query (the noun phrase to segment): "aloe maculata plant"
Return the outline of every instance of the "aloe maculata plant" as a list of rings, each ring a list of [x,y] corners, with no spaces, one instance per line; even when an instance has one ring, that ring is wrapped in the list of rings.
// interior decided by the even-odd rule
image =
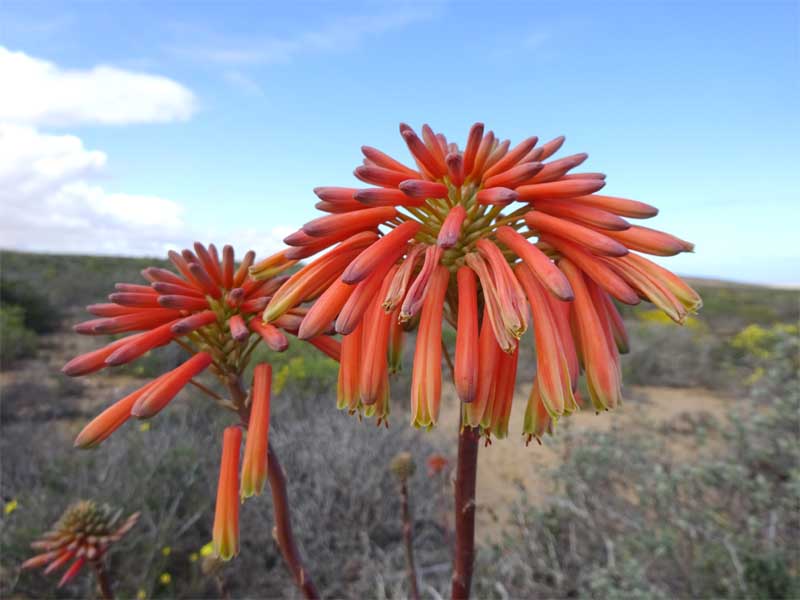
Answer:
[[[389,414],[389,373],[396,369],[405,330],[417,329],[411,388],[411,424],[427,429],[437,424],[442,386],[442,357],[446,358],[462,408],[459,462],[456,468],[456,557],[453,596],[468,595],[473,552],[475,467],[478,437],[506,437],[514,390],[520,337],[532,325],[536,347],[536,374],[521,431],[527,441],[551,431],[558,420],[581,408],[578,384],[582,374],[594,410],[614,409],[621,401],[620,353],[627,352],[628,341],[616,302],[636,304],[643,300],[652,302],[678,323],[702,305],[699,296],[681,279],[640,254],[667,256],[693,250],[692,244],[666,233],[630,223],[629,219],[652,218],[659,211],[646,203],[597,193],[605,186],[605,174],[573,171],[589,157],[582,153],[551,160],[564,142],[563,136],[542,144],[533,136],[513,147],[477,123],[470,129],[464,149],[425,125],[421,137],[407,124],[399,127],[415,163],[410,167],[374,148],[363,146],[364,161],[353,174],[371,188],[319,187],[317,208],[330,214],[309,222],[284,240],[298,256],[309,257],[331,247],[327,253],[311,261],[276,292],[264,311],[264,322],[277,323],[300,296],[311,290],[325,289],[301,321],[298,336],[310,340],[331,328],[343,336],[337,400],[341,408],[385,421]],[[443,344],[442,330],[445,320],[457,330],[454,361]]]

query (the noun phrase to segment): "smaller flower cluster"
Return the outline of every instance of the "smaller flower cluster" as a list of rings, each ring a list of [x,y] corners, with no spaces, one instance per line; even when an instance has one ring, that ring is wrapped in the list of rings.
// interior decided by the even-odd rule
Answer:
[[[249,250],[237,266],[233,247],[225,246],[220,254],[215,246],[194,243],[194,251],[170,252],[169,258],[177,272],[155,267],[144,269],[141,273],[150,285],[118,283],[107,303],[89,305],[86,309],[97,318],[75,325],[75,332],[88,335],[112,334],[123,336],[101,348],[77,357],[62,368],[68,376],[78,376],[129,363],[155,348],[174,342],[191,355],[183,364],[153,380],[110,406],[87,425],[77,436],[75,445],[83,448],[96,447],[132,417],[144,419],[154,416],[166,407],[186,385],[192,384],[238,416],[239,424],[225,429],[214,533],[214,547],[220,557],[227,561],[238,552],[238,495],[244,498],[260,493],[267,476],[267,457],[271,368],[267,363],[256,366],[252,393],[248,395],[240,381],[255,348],[263,341],[272,351],[283,352],[288,346],[287,334],[296,334],[307,310],[297,306],[310,298],[301,295],[272,323],[264,323],[259,316],[281,285],[292,279],[283,274],[298,261],[286,252],[277,253],[255,264],[255,253]],[[333,358],[339,360],[340,343],[325,334],[307,340]],[[210,371],[227,392],[227,398],[194,379],[206,370]],[[239,484],[239,454],[243,427],[248,429],[241,479]]]
[[[120,540],[136,523],[139,517],[138,511],[120,523],[121,512],[112,510],[108,505],[98,505],[93,501],[85,500],[74,503],[66,510],[52,529],[32,544],[32,548],[45,551],[23,562],[22,569],[28,569],[44,567],[44,574],[49,574],[56,571],[72,561],[71,565],[64,573],[58,584],[59,588],[73,579],[87,562],[99,561],[113,543]]]

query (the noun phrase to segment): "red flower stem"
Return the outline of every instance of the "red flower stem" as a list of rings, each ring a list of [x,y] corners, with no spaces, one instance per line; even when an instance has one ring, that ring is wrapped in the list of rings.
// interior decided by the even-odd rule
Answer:
[[[413,552],[413,526],[410,511],[407,483],[404,478],[401,482],[401,505],[403,525],[403,534],[405,549],[407,568],[407,575],[409,580],[410,590],[409,597],[413,600],[419,600],[419,596],[417,576]]]
[[[271,443],[268,443],[268,480],[273,501],[274,525],[272,534],[281,552],[282,556],[298,587],[305,598],[315,600],[321,598],[311,576],[306,570],[293,533],[285,475],[277,455],[274,450]],[[242,425],[245,429],[249,421],[250,406],[245,406],[247,394],[244,390],[240,377],[230,377],[227,384],[233,402],[239,409]]]
[[[94,569],[98,585],[100,589],[101,595],[104,600],[113,600],[112,586],[109,574],[104,566],[101,557],[101,559],[90,561]]]
[[[475,547],[475,500],[479,435],[478,430],[467,426],[462,428],[459,438],[454,497],[455,495],[455,545],[451,597],[455,600],[465,600],[469,598],[474,565]]]
[[[311,577],[305,569],[293,534],[284,472],[270,442],[268,446],[268,478],[273,500],[274,515],[275,525],[273,529],[273,537],[278,545],[285,561],[304,597],[308,599],[316,599],[321,598]]]

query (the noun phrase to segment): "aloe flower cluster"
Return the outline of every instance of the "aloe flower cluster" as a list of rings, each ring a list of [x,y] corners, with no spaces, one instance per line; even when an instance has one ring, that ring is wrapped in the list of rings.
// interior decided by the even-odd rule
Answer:
[[[84,448],[97,446],[132,417],[146,419],[155,416],[169,404],[185,386],[192,384],[226,408],[236,412],[239,424],[225,431],[214,539],[218,555],[227,560],[238,552],[238,496],[245,498],[261,492],[266,478],[271,369],[266,363],[256,367],[254,387],[250,396],[244,391],[241,379],[254,349],[262,342],[275,352],[283,352],[288,346],[287,334],[296,333],[306,311],[293,305],[280,318],[269,324],[262,322],[260,315],[276,291],[288,278],[283,273],[297,262],[280,252],[254,265],[255,254],[249,250],[237,266],[233,248],[225,245],[220,256],[215,246],[195,243],[194,251],[170,252],[169,257],[177,272],[151,266],[141,273],[149,285],[118,283],[107,303],[88,305],[87,310],[97,318],[75,325],[75,332],[88,335],[118,335],[122,337],[101,348],[77,357],[62,368],[69,377],[83,375],[132,362],[152,349],[174,343],[185,349],[190,356],[181,365],[149,382],[107,408],[79,433],[74,445]],[[323,334],[308,341],[338,359],[339,342]],[[205,371],[211,371],[226,392],[224,397],[194,379]],[[240,486],[238,468],[242,426],[249,430],[242,469]],[[236,446],[236,469],[230,456]],[[259,274],[259,280],[250,275],[251,268]]]
[[[44,574],[49,574],[58,570],[73,561],[63,574],[58,584],[59,588],[73,579],[81,570],[85,564],[100,561],[112,544],[118,541],[133,528],[139,517],[139,513],[134,513],[121,522],[121,512],[112,510],[108,505],[98,505],[94,501],[84,500],[76,503],[67,508],[53,528],[39,539],[31,544],[33,549],[44,551],[24,562],[21,568],[28,569],[44,567]]]
[[[330,214],[311,221],[284,240],[293,258],[307,258],[331,249],[296,272],[274,295],[264,311],[265,323],[279,323],[300,298],[316,298],[297,329],[299,338],[312,339],[332,330],[342,335],[338,407],[384,421],[389,413],[389,373],[397,369],[405,331],[416,328],[411,395],[411,422],[418,427],[432,427],[438,420],[442,383],[443,325],[446,321],[457,330],[453,378],[463,409],[462,424],[480,429],[487,438],[507,436],[521,337],[530,325],[534,331],[537,368],[522,433],[537,439],[562,416],[571,414],[581,403],[578,384],[582,374],[595,410],[614,408],[620,401],[621,374],[618,355],[627,351],[627,337],[616,303],[652,302],[679,324],[702,304],[698,295],[681,279],[641,255],[668,256],[692,250],[692,244],[667,233],[633,224],[628,220],[655,217],[658,209],[634,200],[598,194],[605,184],[605,174],[573,171],[588,158],[582,153],[551,160],[564,142],[563,136],[542,144],[533,136],[512,147],[479,124],[472,126],[463,149],[426,125],[420,135],[403,123],[399,130],[415,162],[410,167],[374,148],[363,146],[364,162],[354,173],[369,188],[316,187],[317,208]]]

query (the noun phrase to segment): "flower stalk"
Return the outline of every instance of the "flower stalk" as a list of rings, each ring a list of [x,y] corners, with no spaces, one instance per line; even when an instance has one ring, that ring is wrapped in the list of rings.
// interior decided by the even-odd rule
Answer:
[[[451,596],[455,600],[463,600],[469,598],[474,567],[475,547],[475,526],[477,463],[480,435],[478,428],[463,426],[459,435],[454,496],[455,531],[455,544]]]

